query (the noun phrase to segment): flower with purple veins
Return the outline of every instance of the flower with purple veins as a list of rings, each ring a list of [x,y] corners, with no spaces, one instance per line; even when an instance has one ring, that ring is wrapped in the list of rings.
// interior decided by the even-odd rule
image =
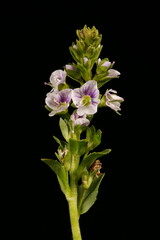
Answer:
[[[97,108],[100,101],[99,98],[99,91],[97,86],[97,82],[94,80],[89,80],[79,88],[74,89],[72,92],[72,99],[74,104],[78,109],[77,108],[77,113],[79,116],[83,116],[85,114],[91,115],[96,113],[97,112]]]
[[[71,100],[72,90],[73,89],[65,89],[58,92],[59,91],[52,91],[47,94],[45,101],[46,105],[52,110],[49,114],[49,116],[53,116],[58,113],[65,111],[69,106]]]
[[[64,71],[62,70],[56,70],[53,72],[52,73],[49,80],[50,80],[51,83],[54,88],[54,89],[58,90],[58,85],[61,84],[65,83],[66,78],[66,74],[67,76],[65,69]]]
[[[86,117],[86,114],[85,114],[81,116],[80,117],[77,113],[77,110],[75,110],[70,117],[70,118],[72,121],[73,126],[77,125],[88,126],[90,122]]]
[[[117,91],[110,89],[108,90],[107,90],[105,94],[106,100],[106,105],[117,112],[121,110],[120,105],[122,104],[120,103],[124,101],[124,100],[123,98],[115,94],[117,94]]]

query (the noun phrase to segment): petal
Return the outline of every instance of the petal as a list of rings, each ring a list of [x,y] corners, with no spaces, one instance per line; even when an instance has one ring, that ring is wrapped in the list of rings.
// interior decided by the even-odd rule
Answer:
[[[110,93],[111,93],[111,92],[116,94],[118,92],[116,90],[110,89],[106,92]]]
[[[75,119],[74,125],[81,125],[88,126],[90,122],[87,118],[80,118],[76,120]]]
[[[107,105],[107,106],[116,111],[122,110],[120,108],[120,103],[119,102],[115,102],[113,103],[109,102]]]
[[[59,94],[58,94],[54,92],[49,92],[46,97],[45,100],[46,105],[49,107],[53,109],[54,108],[58,105],[59,105]]]
[[[77,109],[77,111],[78,115],[83,116],[85,114],[90,115],[91,113],[91,115],[96,113],[97,111],[97,105],[93,105],[91,104],[88,106],[82,106]]]
[[[101,58],[98,58],[97,63],[99,65],[101,61]]]
[[[104,66],[108,68],[109,68],[111,64],[111,62],[107,61],[106,61],[100,66]]]
[[[73,103],[77,106],[79,106],[80,103],[83,96],[83,95],[80,88],[75,88],[72,92],[72,97]]]
[[[81,90],[84,95],[88,95],[92,98],[98,98],[99,96],[99,91],[97,86],[97,82],[94,80],[90,80],[86,82],[81,88]]]
[[[64,102],[69,103],[71,99],[72,93],[72,89],[64,89],[60,91],[59,90],[60,102],[63,103]]]
[[[66,67],[66,70],[71,70],[76,71],[76,69],[73,65],[69,64],[64,66]]]
[[[85,56],[83,59],[84,64],[86,64],[88,60],[87,56],[86,58]]]
[[[50,80],[50,81],[53,85],[55,87],[61,83],[64,83],[66,78],[66,72],[60,69],[58,70],[56,70],[53,72],[52,73],[49,80]]]
[[[125,100],[121,97],[114,94],[112,94],[111,97],[112,97],[112,101],[117,101],[121,102]]]
[[[113,69],[109,69],[108,72],[109,73],[107,77],[108,78],[113,78],[118,76],[119,74],[120,76],[120,72],[116,71],[118,70]]]
[[[53,112],[52,110],[49,114],[49,116],[53,116],[58,113],[65,111],[68,107],[68,105],[62,105],[58,107],[54,107]]]

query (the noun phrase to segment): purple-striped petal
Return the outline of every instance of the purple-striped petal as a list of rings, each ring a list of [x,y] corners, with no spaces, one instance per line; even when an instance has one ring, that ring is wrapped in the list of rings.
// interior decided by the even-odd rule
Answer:
[[[46,97],[45,102],[48,107],[54,111],[49,112],[49,116],[53,116],[57,113],[64,111],[68,108],[70,101],[71,101],[72,89],[65,89],[58,92],[59,91],[52,91],[48,93]]]
[[[73,102],[78,109],[77,110],[78,115],[82,116],[85,114],[95,114],[97,111],[97,107],[100,101],[99,98],[99,91],[97,86],[97,82],[93,80],[89,80],[84,85],[83,84],[81,88],[77,88],[72,91],[72,98]]]

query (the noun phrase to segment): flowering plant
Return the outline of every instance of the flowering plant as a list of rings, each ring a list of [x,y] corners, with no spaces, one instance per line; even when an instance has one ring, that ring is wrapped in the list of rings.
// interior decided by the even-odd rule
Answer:
[[[116,91],[112,89],[106,89],[104,94],[100,94],[100,88],[114,78],[118,78],[121,73],[114,69],[113,70],[114,62],[111,63],[108,58],[101,59],[100,54],[103,46],[101,44],[102,36],[94,26],[90,28],[85,25],[82,29],[76,31],[78,38],[69,48],[71,54],[73,58],[74,62],[65,65],[63,70],[60,69],[53,71],[47,84],[51,86],[51,91],[46,95],[45,102],[45,107],[49,112],[49,116],[59,115],[59,125],[63,138],[61,139],[54,137],[59,146],[55,155],[57,160],[43,158],[42,160],[55,172],[61,189],[64,194],[69,206],[70,220],[73,240],[82,240],[79,222],[80,215],[86,213],[96,201],[100,184],[106,173],[101,173],[102,164],[99,159],[109,153],[112,149],[106,149],[100,152],[93,151],[101,142],[102,131],[98,130],[91,123],[92,119],[97,112],[99,108],[108,107],[112,109],[119,114],[121,103],[125,100],[118,96]]]

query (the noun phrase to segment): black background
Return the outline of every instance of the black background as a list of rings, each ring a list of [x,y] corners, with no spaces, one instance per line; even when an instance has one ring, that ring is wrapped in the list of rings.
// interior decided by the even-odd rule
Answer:
[[[96,127],[101,129],[103,133],[102,144],[98,149],[111,148],[112,152],[102,159],[103,170],[106,174],[100,187],[98,198],[95,204],[86,214],[82,215],[80,221],[83,239],[106,239],[111,240],[115,239],[124,240],[141,237],[150,233],[150,228],[146,226],[150,222],[148,218],[149,210],[146,211],[146,202],[144,196],[149,180],[145,171],[146,159],[143,154],[147,147],[142,142],[148,135],[144,122],[144,118],[149,117],[144,102],[142,94],[146,85],[146,65],[149,69],[147,58],[150,50],[147,42],[152,30],[150,23],[151,10],[146,5],[141,6],[134,2],[123,3],[109,2],[93,2],[85,1],[69,2],[65,1],[52,4],[42,3],[8,3],[2,11],[2,42],[3,61],[6,67],[3,82],[5,86],[2,91],[3,96],[6,128],[4,140],[6,144],[5,153],[5,166],[2,171],[4,174],[2,184],[5,190],[4,199],[5,204],[3,208],[5,214],[3,219],[5,234],[10,234],[18,239],[23,239],[27,237],[37,239],[41,238],[46,240],[55,239],[71,239],[71,235],[67,203],[59,188],[56,176],[40,159],[46,157],[54,157],[54,153],[58,147],[52,136],[60,136],[58,123],[59,117],[57,116],[50,118],[47,111],[44,107],[45,94],[51,89],[43,84],[48,81],[51,74],[55,69],[63,69],[64,65],[72,61],[68,48],[77,38],[75,29],[81,29],[86,23],[88,27],[95,26],[103,36],[102,41],[103,48],[101,58],[108,57],[111,61],[115,61],[115,69],[121,72],[121,78],[112,80],[106,87],[117,90],[119,95],[125,99],[120,116],[109,109],[101,109],[92,121]],[[148,102],[147,109],[151,107]]]

